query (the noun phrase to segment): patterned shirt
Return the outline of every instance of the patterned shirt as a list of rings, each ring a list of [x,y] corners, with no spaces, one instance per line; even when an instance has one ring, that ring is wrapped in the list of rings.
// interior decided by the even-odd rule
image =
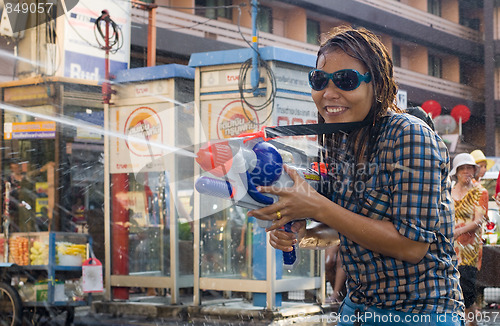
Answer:
[[[347,284],[351,300],[355,303],[371,305],[385,309],[392,309],[415,313],[463,313],[464,309],[456,258],[453,245],[454,211],[453,201],[450,193],[451,185],[448,175],[449,167],[449,156],[447,148],[440,138],[422,121],[407,114],[390,114],[380,120],[380,131],[375,141],[376,152],[365,166],[360,168],[360,164],[353,163],[352,156],[347,155],[342,164],[347,166],[338,169],[337,181],[341,180],[344,186],[336,185],[331,200],[347,209],[373,219],[391,221],[399,233],[412,240],[429,243],[430,247],[422,260],[416,264],[403,261],[374,252],[341,235],[341,249],[344,267],[348,276]],[[360,175],[365,177],[361,183]],[[349,168],[356,165],[356,169]]]
[[[481,216],[485,216],[487,211],[488,199],[488,191],[478,183],[473,188],[469,190],[463,198],[459,200],[455,200],[455,219],[456,227],[462,226],[469,222],[474,221],[476,208],[481,210]],[[457,254],[459,265],[463,265],[476,267],[479,271],[481,267],[482,257],[482,237],[483,231],[482,227],[477,227],[474,232],[467,232],[459,236],[455,242],[455,250]]]

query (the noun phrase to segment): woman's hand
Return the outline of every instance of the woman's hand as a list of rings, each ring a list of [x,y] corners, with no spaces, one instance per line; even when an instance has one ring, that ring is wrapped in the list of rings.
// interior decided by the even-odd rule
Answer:
[[[288,252],[293,250],[293,245],[297,244],[304,235],[306,231],[306,222],[307,221],[303,220],[293,222],[291,229],[292,232],[287,232],[281,229],[274,230],[269,232],[270,236],[270,241],[271,246],[275,248],[283,251]]]
[[[321,195],[300,176],[295,169],[289,167],[284,164],[284,169],[293,181],[294,185],[288,188],[278,188],[274,186],[258,187],[259,192],[273,194],[279,196],[278,201],[266,207],[256,210],[249,211],[247,215],[263,220],[273,221],[272,225],[265,230],[270,231],[280,228],[290,221],[307,218],[314,218],[315,214],[321,209],[321,201],[324,197]]]

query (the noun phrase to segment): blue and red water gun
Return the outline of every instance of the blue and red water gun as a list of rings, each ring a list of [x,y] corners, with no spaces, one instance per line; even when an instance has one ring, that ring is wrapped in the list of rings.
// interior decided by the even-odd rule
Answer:
[[[199,193],[233,200],[236,205],[250,209],[256,209],[267,206],[278,200],[277,196],[269,194],[264,194],[257,191],[257,186],[272,186],[280,188],[293,187],[293,181],[283,169],[285,163],[296,170],[313,188],[317,189],[320,181],[319,173],[313,168],[304,152],[279,142],[274,138],[265,137],[265,129],[257,132],[244,134],[234,138],[206,143],[198,151],[196,161],[204,171],[208,172],[212,176],[203,176],[197,179],[195,187]],[[297,259],[296,249],[290,252],[284,252],[284,264],[286,268],[291,269],[295,266]],[[271,221],[258,221],[260,227],[267,227]],[[285,225],[284,230],[291,233],[291,222]]]

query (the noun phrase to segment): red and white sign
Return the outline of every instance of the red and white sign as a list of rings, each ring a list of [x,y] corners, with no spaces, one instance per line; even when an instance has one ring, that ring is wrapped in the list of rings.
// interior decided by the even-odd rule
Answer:
[[[88,258],[82,265],[82,289],[84,293],[103,292],[103,270],[101,262],[95,258]]]

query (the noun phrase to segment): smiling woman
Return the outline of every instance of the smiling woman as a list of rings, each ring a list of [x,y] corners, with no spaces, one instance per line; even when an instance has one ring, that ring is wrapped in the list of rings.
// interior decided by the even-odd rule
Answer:
[[[274,222],[269,228],[271,245],[277,249],[289,251],[312,231],[305,228],[305,218],[311,218],[339,232],[342,264],[347,276],[347,295],[341,310],[340,326],[356,324],[358,312],[372,311],[385,316],[397,315],[411,318],[424,315],[442,325],[459,325],[464,310],[452,243],[453,231],[453,211],[448,174],[449,156],[445,144],[425,122],[411,115],[402,113],[395,105],[397,88],[393,78],[392,61],[380,39],[368,30],[361,28],[340,27],[332,30],[317,52],[316,68],[308,76],[320,123],[362,122],[358,128],[348,133],[327,134],[319,138],[321,161],[328,167],[319,192],[313,189],[292,169],[285,166],[285,170],[293,178],[294,186],[284,189],[261,187],[260,191],[279,196],[279,201],[261,209],[250,211],[249,215]],[[292,233],[284,232],[279,228],[293,220]],[[384,318],[378,321],[373,320],[371,325],[383,325]],[[280,219],[275,218],[280,211]]]

